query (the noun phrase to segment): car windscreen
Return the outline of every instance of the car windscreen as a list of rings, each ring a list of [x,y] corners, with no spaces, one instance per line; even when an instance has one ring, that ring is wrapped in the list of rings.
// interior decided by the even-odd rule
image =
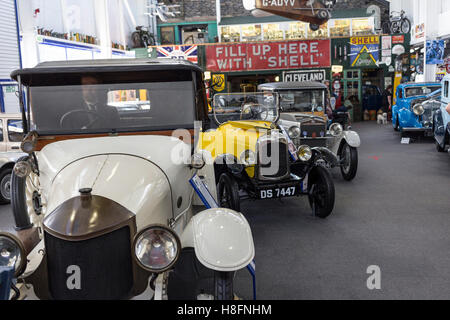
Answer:
[[[278,109],[277,105],[278,101],[278,95],[275,93],[232,93],[228,94],[216,94],[213,101],[214,111],[214,116],[217,123],[221,124],[229,121],[252,120],[275,122],[278,118]]]
[[[41,134],[94,133],[110,132],[145,131],[182,128],[193,126],[195,115],[194,85],[192,81],[153,82],[145,83],[126,83],[98,84],[92,79],[87,79],[80,85],[75,85],[31,87],[32,129]]]
[[[419,86],[409,87],[405,88],[405,92],[406,98],[414,97],[419,96],[426,96],[431,93],[435,91],[441,87],[438,85],[434,86]]]
[[[324,112],[325,104],[325,90],[290,90],[288,91],[283,91],[279,92],[280,103],[281,111],[284,112]]]

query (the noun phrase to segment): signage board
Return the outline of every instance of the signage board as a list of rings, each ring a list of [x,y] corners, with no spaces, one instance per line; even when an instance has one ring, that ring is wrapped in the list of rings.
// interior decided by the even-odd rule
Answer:
[[[444,40],[427,40],[426,47],[426,63],[429,64],[444,64],[444,58],[445,44]]]
[[[366,37],[352,37],[350,40],[351,45],[350,48],[350,62],[352,67],[365,66],[377,66],[377,62],[379,61],[379,56],[380,40],[378,36],[370,36]]]
[[[392,43],[395,44],[403,44],[405,40],[405,39],[404,35],[396,35],[392,36]]]
[[[169,58],[174,59],[187,60],[194,63],[198,63],[197,45],[175,45],[171,46],[160,46],[156,48],[157,52],[157,58]]]
[[[307,81],[324,82],[326,79],[325,74],[326,76],[326,71],[322,69],[318,70],[305,70],[289,71],[283,72],[283,81],[286,82],[303,82]]]
[[[324,40],[283,41],[276,42],[254,43],[219,44],[206,46],[206,52],[207,62],[206,69],[215,72],[225,72],[266,70],[319,68],[330,67],[330,39]]]

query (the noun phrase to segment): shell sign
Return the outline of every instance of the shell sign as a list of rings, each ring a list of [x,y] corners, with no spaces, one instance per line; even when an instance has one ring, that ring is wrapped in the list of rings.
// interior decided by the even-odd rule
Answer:
[[[247,43],[227,44],[211,45],[206,47],[207,65],[207,70],[217,72],[250,71],[263,70],[292,69],[330,67],[330,39],[324,40],[290,41],[257,43]]]

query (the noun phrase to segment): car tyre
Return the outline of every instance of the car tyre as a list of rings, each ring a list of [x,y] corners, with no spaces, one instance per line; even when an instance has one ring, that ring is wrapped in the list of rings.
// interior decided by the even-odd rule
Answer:
[[[328,217],[332,212],[334,207],[335,197],[335,190],[333,181],[330,174],[327,169],[321,166],[316,166],[311,172],[309,178],[309,185],[310,183],[308,199],[314,216],[324,219]]]
[[[13,214],[15,219],[16,227],[19,229],[27,229],[33,225],[31,221],[28,209],[26,191],[26,183],[27,177],[23,178],[19,177],[15,174],[13,169],[12,173],[11,184],[11,202]],[[25,156],[17,160],[17,162],[24,161],[28,161],[29,157]]]
[[[358,167],[358,152],[356,148],[352,147],[345,142],[342,145],[339,153],[340,159],[345,159],[344,164],[341,164],[341,173],[345,181],[350,181],[354,179],[356,175]]]
[[[233,177],[227,173],[222,173],[222,175],[220,176],[217,188],[218,192],[218,201],[220,207],[228,208],[240,212],[240,206],[239,187],[237,182],[234,177]]]
[[[12,168],[7,168],[3,170],[2,170],[0,174],[0,204],[2,205],[9,204],[11,201],[11,184]]]
[[[436,140],[435,142],[436,146],[436,150],[439,152],[444,152],[445,150],[445,145],[443,148]]]
[[[233,286],[234,272],[223,272],[215,271],[214,274],[215,300],[234,300]]]

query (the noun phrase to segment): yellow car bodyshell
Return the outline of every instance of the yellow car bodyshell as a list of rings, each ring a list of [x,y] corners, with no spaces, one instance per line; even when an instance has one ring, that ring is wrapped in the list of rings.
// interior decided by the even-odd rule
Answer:
[[[209,151],[214,161],[221,155],[233,155],[239,162],[241,154],[248,149],[256,153],[256,145],[259,138],[270,133],[270,131],[274,129],[272,122],[268,121],[248,120],[248,121],[243,120],[241,121],[229,121],[221,125],[215,130],[200,133],[199,147],[204,150]],[[247,175],[251,178],[253,178],[255,174],[254,165],[246,167]]]

